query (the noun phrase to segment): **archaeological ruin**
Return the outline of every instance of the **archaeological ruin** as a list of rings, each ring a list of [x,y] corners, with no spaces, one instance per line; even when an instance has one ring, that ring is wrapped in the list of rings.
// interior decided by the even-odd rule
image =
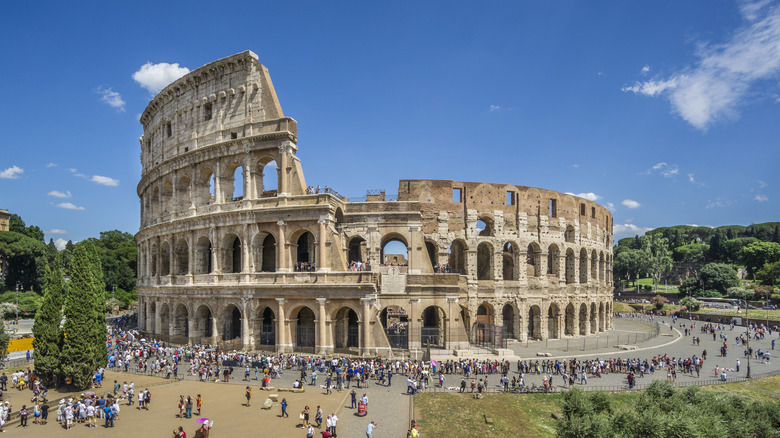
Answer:
[[[445,180],[400,180],[397,194],[372,192],[363,200],[349,200],[329,188],[308,188],[298,154],[296,120],[284,115],[268,72],[254,53],[247,51],[205,65],[176,80],[154,97],[141,116],[144,133],[140,139],[143,174],[137,188],[141,209],[141,227],[137,234],[139,326],[147,335],[180,343],[224,343],[232,348],[313,354],[344,354],[418,357],[430,347],[461,353],[479,344],[499,352],[517,342],[584,336],[612,328],[612,216],[606,208],[575,195],[519,185]]]

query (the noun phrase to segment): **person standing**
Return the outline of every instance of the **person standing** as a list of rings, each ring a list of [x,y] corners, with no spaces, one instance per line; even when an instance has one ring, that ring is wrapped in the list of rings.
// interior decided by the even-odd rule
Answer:
[[[200,416],[201,415],[202,401],[201,394],[198,394],[197,397],[196,401],[197,409],[198,412],[196,413]]]
[[[26,407],[26,405],[23,405],[17,417],[21,419],[21,421],[20,426],[25,427],[27,427],[27,423],[28,411]]]
[[[371,438],[374,430],[377,426],[375,422],[374,423],[373,421],[369,423],[366,430],[366,436],[367,438]]]
[[[250,407],[251,394],[251,389],[248,385],[246,388],[245,394],[246,400],[246,406],[249,407]]]
[[[338,418],[335,413],[332,413],[331,416],[331,420],[332,424],[331,433],[334,437],[335,436],[337,435],[337,426]]]
[[[286,398],[283,398],[281,405],[281,417],[284,418],[289,417],[289,415],[287,412],[288,402],[287,404]]]
[[[351,407],[352,409],[356,408],[357,404],[356,397],[356,392],[354,389],[350,392],[351,400]]]

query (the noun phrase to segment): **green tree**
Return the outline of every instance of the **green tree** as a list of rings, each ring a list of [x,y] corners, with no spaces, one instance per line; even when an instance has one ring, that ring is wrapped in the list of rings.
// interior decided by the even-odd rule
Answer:
[[[5,362],[8,352],[7,353],[8,346],[10,339],[10,337],[5,328],[5,324],[0,324],[0,367],[4,366]]]
[[[100,259],[107,290],[121,289],[128,290],[135,289],[137,266],[137,247],[133,236],[127,233],[114,230],[110,231],[100,232],[100,239],[90,239],[94,244]]]
[[[687,296],[680,300],[680,304],[681,304],[687,308],[689,312],[694,312],[698,311],[701,307],[702,302],[691,297]]]
[[[85,241],[76,245],[73,255],[71,270],[71,279],[65,301],[65,323],[63,329],[64,342],[62,351],[61,374],[72,378],[73,385],[79,388],[86,388],[89,384],[94,371],[105,364],[106,323],[104,309],[104,291],[102,287],[102,279],[97,275],[101,271],[97,254],[91,242]]]
[[[672,264],[671,252],[669,248],[667,239],[656,235],[650,234],[643,237],[643,250],[647,253],[648,265],[648,270],[652,277],[656,290],[662,276],[671,270]]]
[[[639,249],[628,249],[620,252],[615,258],[613,269],[618,279],[627,279],[629,282],[634,281],[649,270],[648,259],[646,253]]]
[[[769,263],[765,263],[763,267],[756,272],[756,278],[764,285],[780,285],[780,261]]]
[[[668,299],[660,295],[657,295],[651,299],[651,303],[656,306],[657,309],[662,309],[664,305],[668,302]]]
[[[730,265],[722,263],[709,263],[702,268],[700,275],[700,279],[703,285],[703,290],[707,291],[711,290],[716,291],[720,294],[726,294],[729,287],[739,286],[740,282],[736,270]]]
[[[780,261],[780,243],[770,242],[755,242],[743,248],[740,253],[740,259],[745,265],[748,272],[753,275],[766,264]]]
[[[46,385],[56,385],[58,373],[60,366],[60,357],[63,339],[60,324],[62,320],[62,312],[64,285],[63,276],[58,257],[47,271],[43,302],[42,306],[36,315],[33,330],[34,337],[33,346],[35,353],[35,367],[37,374]]]
[[[8,288],[15,289],[17,284],[21,284],[22,289],[40,291],[45,273],[46,259],[46,247],[44,243],[19,232],[13,231],[0,231],[0,255],[7,263],[7,275],[5,281]]]

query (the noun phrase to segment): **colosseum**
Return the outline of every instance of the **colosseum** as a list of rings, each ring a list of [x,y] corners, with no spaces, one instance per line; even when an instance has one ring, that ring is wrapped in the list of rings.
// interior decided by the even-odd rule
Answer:
[[[612,217],[607,208],[571,194],[518,185],[444,180],[400,180],[397,195],[371,191],[364,199],[350,200],[331,189],[308,187],[298,155],[297,122],[283,113],[268,72],[254,53],[247,51],[205,65],[174,81],[152,99],[140,118],[145,134],[140,138],[142,175],[136,190],[140,199],[141,225],[137,234],[139,325],[146,334],[176,342],[207,343],[230,342],[231,347],[265,351],[419,357],[427,348],[439,348],[459,355],[480,344],[502,354],[515,342],[584,336],[612,328]]]

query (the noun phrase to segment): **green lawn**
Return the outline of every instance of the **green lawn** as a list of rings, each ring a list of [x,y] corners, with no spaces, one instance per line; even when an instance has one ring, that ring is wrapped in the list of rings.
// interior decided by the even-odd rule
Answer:
[[[759,321],[768,319],[771,320],[780,320],[780,310],[751,309],[747,312],[750,319]],[[720,315],[725,315],[744,318],[746,317],[744,309],[724,311],[722,312],[717,312],[717,309],[712,309],[703,307],[700,311],[705,311],[709,313],[716,313]]]

